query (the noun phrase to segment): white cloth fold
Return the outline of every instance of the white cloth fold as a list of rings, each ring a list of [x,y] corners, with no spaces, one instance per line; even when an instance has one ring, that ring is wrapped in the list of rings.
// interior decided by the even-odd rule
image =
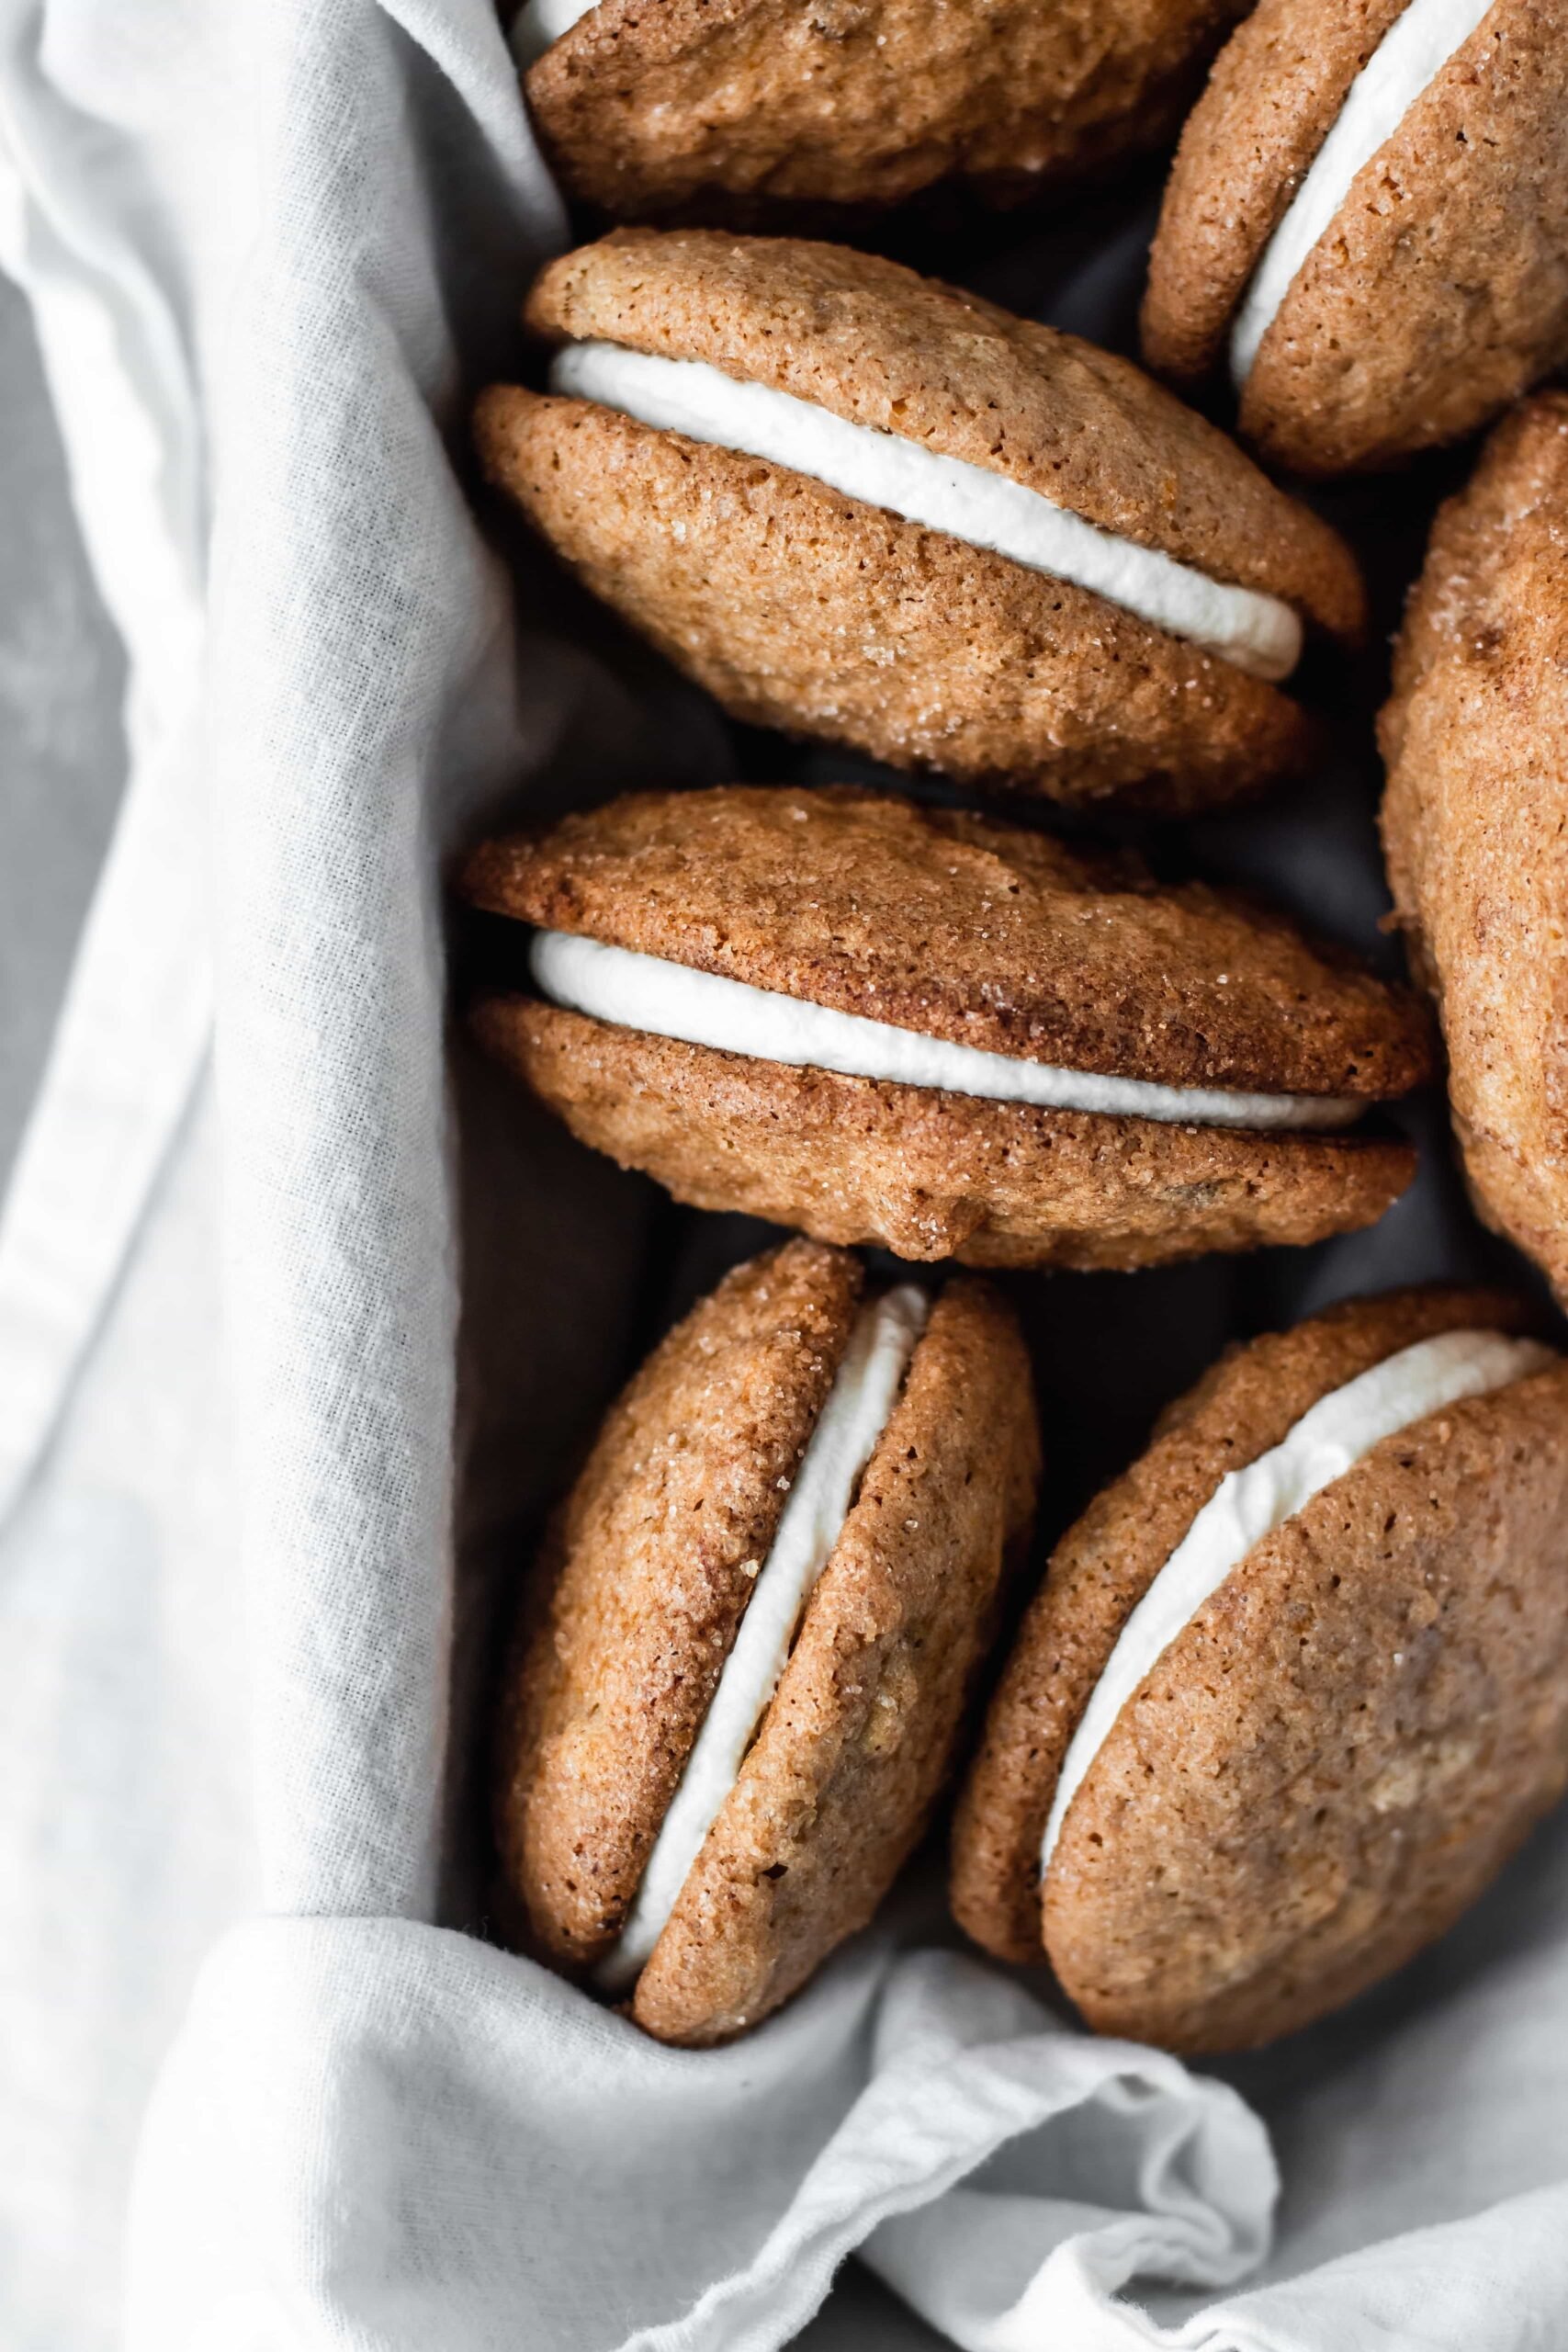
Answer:
[[[130,780],[32,1118],[0,1215],[0,1520],[14,1506],[47,1442],[187,1103],[209,1043],[211,987],[208,899],[195,780],[204,620],[203,434],[177,293],[140,236],[156,205],[145,149],[125,122],[97,112],[62,25],[46,25],[28,0],[0,5],[0,266],[28,291],[96,582],[128,650]]]
[[[363,2346],[365,2352],[473,2352],[518,2335],[568,2352],[765,2352],[794,2335],[821,2302],[839,2260],[875,2230],[871,2257],[883,2275],[974,2346],[1003,2338],[979,2327],[958,2282],[990,2271],[1024,2234],[1035,2262],[1066,2250],[1077,2305],[1129,2343],[1103,2298],[1153,2256],[1171,2277],[1213,2288],[1246,2275],[1266,2247],[1275,2177],[1264,2131],[1233,2092],[1152,2052],[1053,2027],[1026,1993],[968,1959],[936,1953],[897,1958],[867,1937],[780,2017],[743,2044],[702,2055],[667,2051],[535,1967],[463,1938],[403,1922],[268,1921],[236,1930],[210,1961],[157,2096],[143,2152],[134,2249],[131,2352],[195,2352],[212,2345]],[[1055,2198],[993,2196],[983,2186],[925,2212],[999,2151],[1026,2137],[1035,2171],[1059,2184]],[[293,2335],[233,2323],[248,2298],[253,2313],[288,2314]]]
[[[22,2129],[0,2129],[0,2307],[18,2352],[96,2352],[118,2253],[107,2228],[133,2114],[202,1945],[217,1936],[150,2109],[131,2219],[130,2338],[138,2352],[453,2352],[523,2343],[547,2352],[761,2352],[806,2325],[850,2250],[969,2352],[1140,2346],[1527,2352],[1562,2309],[1568,1928],[1547,1847],[1422,1981],[1235,2087],[1153,2053],[1088,2041],[987,1965],[929,1949],[931,1924],[878,1930],[755,2037],[715,2054],[664,2052],[563,1984],[435,1918],[444,1822],[465,1815],[442,1776],[472,1751],[471,1671],[535,1508],[596,1411],[629,1335],[625,1276],[645,1199],[499,1089],[463,1075],[464,1150],[513,1188],[469,1231],[464,1351],[513,1370],[460,1419],[439,889],[443,853],[506,802],[716,767],[713,719],[643,667],[616,684],[596,624],[534,564],[514,605],[468,510],[464,414],[472,382],[516,362],[515,317],[530,268],[563,231],[489,0],[284,0],[259,11],[177,0],[3,0],[7,254],[37,302],[88,537],[138,671],[138,780],[0,1241],[0,1391],[16,1514],[0,1544],[0,1724],[17,1726],[0,1797],[6,1909],[0,2022],[29,2064]],[[6,1305],[57,1249],[63,1275],[51,1341],[34,1348]],[[206,959],[197,933],[215,939],[218,1090],[181,1121],[204,1050]],[[1136,246],[1112,235],[1101,315],[1122,305]],[[156,311],[168,385],[120,346]],[[1464,1229],[1438,1205],[1429,1227],[1431,1270],[1458,1261]],[[112,1138],[70,1108],[85,1086],[121,1099]],[[1530,1952],[1510,1966],[1485,1941],[1523,1917]],[[1275,2168],[1261,2116],[1285,2153],[1281,2227],[1270,2237]],[[1334,854],[1359,874],[1368,851],[1358,812]],[[1061,288],[1059,313],[1094,323],[1084,278]],[[221,1222],[226,1335],[212,1301]]]

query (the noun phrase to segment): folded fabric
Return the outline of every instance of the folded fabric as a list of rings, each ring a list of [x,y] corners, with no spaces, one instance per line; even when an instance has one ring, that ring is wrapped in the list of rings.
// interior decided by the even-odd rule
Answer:
[[[1056,2328],[1075,2320],[1134,2343],[1104,2298],[1140,2270],[1213,2289],[1246,2276],[1266,2247],[1276,2178],[1265,2132],[1234,2092],[1157,2052],[1077,2035],[995,1971],[945,1952],[895,1955],[884,1936],[867,1936],[793,2006],[743,2043],[697,2055],[671,2052],[535,1967],[465,1938],[400,1921],[269,1921],[234,1930],[209,1962],[154,2103],[141,2165],[132,2267],[132,2352],[181,2352],[214,2343],[357,2344],[369,2352],[474,2352],[501,2341],[508,2313],[524,2337],[569,2352],[765,2352],[792,2337],[822,2301],[839,2260],[872,2233],[874,2267],[964,2345],[1001,2342],[987,2310],[989,2290],[1024,2246]],[[956,2185],[1019,2141],[1027,2142],[1028,2193]]]
[[[0,1320],[16,1514],[0,1548],[0,1602],[18,1687],[53,1643],[5,1813],[9,2025],[40,2060],[25,2132],[0,2141],[0,2208],[22,2242],[40,2176],[59,2187],[8,2331],[26,2352],[102,2344],[109,2247],[75,2242],[63,2216],[107,2132],[111,2170],[197,1939],[232,1919],[202,1972],[151,2109],[131,2217],[131,2342],[159,2352],[541,2345],[560,2352],[777,2346],[805,2324],[852,2247],[914,2309],[971,2352],[1170,2344],[1344,2352],[1412,2340],[1461,2352],[1526,2352],[1563,2306],[1568,1946],[1554,1833],[1424,1978],[1227,2085],[1148,2052],[1089,2041],[988,1965],[931,1948],[929,1913],[863,1940],[753,2040],[702,2056],[660,2050],[554,1978],[437,1918],[482,1923],[483,1881],[464,1864],[472,1690],[526,1526],[625,1357],[645,1199],[458,1058],[464,1218],[452,1178],[440,861],[479,821],[663,773],[712,781],[729,755],[710,711],[640,667],[631,684],[558,590],[526,578],[519,614],[462,492],[465,386],[513,355],[523,286],[561,228],[489,0],[299,0],[224,12],[187,0],[4,0],[11,234],[50,346],[88,537],[109,581],[101,418],[151,484],[115,557],[133,654],[138,545],[151,582],[182,564],[198,628],[175,666],[203,676],[198,738],[164,718],[138,758],[137,833],[107,875],[75,1000],[123,1016],[69,1022],[23,1166],[66,1165],[85,1134],[103,1198],[69,1192],[47,1348]],[[1316,791],[1308,832],[1268,813],[1211,845],[1290,889],[1308,837],[1318,878],[1362,911],[1378,906],[1363,782]],[[1303,1305],[1350,1284],[1461,1270],[1469,1228],[1442,1184],[1294,1278]],[[1009,264],[1067,324],[1109,334],[1127,318],[1141,248],[1121,220],[1097,257],[1077,230],[1020,245]],[[1219,1266],[1159,1296],[1220,1330],[1238,1278]],[[207,1027],[197,919],[214,942],[218,1089],[189,1112]],[[73,1126],[78,1077],[112,1102],[118,1076],[138,1126]],[[1073,1375],[1091,1400],[1127,1372],[1091,1349]],[[1062,1287],[1062,1319],[1098,1328],[1104,1297]],[[0,1309],[27,1265],[0,1237]],[[1271,2248],[1275,2168],[1262,2117],[1283,2152],[1284,2201]],[[49,1792],[70,1788],[70,1835],[49,1835]],[[93,1970],[52,1965],[62,1919]],[[111,2047],[130,2052],[111,2098],[94,2088]],[[99,1768],[77,1770],[89,1706]],[[220,1217],[224,1326],[211,1303]],[[167,1770],[129,1770],[161,1738]]]

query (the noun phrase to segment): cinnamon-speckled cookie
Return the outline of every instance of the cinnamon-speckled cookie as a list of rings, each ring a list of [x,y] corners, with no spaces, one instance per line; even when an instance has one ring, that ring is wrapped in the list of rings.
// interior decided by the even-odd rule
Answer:
[[[960,1277],[933,1304],[908,1285],[872,1299],[850,1254],[795,1239],[737,1270],[658,1349],[612,1410],[547,1545],[549,1590],[507,1682],[498,1765],[496,1819],[504,1868],[535,1947],[556,1964],[589,1978],[660,2040],[699,2046],[733,2037],[791,1996],[840,1941],[866,1923],[922,1828],[944,1777],[993,1618],[1004,1565],[1027,1538],[1039,1463],[1028,1361],[1011,1313],[982,1282]]]
[[[1280,691],[1309,627],[1353,639],[1364,622],[1362,588],[1351,556],[1324,523],[1273,488],[1231,443],[1124,361],[878,258],[807,241],[627,230],[550,265],[529,297],[528,322],[557,348],[547,394],[501,385],[482,397],[476,428],[485,469],[585,582],[740,718],[853,747],[902,768],[939,769],[973,786],[1086,799],[1126,788],[1171,809],[1215,802],[1300,766],[1313,740],[1303,709]]]
[[[1433,991],[1446,1036],[1452,1117],[1472,1194],[1481,1216],[1528,1252],[1568,1299],[1568,397],[1555,393],[1534,398],[1497,427],[1470,486],[1440,511],[1398,645],[1393,694],[1379,728],[1389,775],[1382,824],[1391,885],[1416,973]]]
[[[1058,1545],[1000,1682],[954,1824],[953,1890],[957,1917],[986,1949],[1012,1961],[1049,1959],[1066,1990],[1095,2028],[1192,2052],[1251,2046],[1299,2027],[1354,1996],[1441,1934],[1482,1889],[1568,1780],[1568,1364],[1518,1332],[1517,1306],[1494,1294],[1432,1289],[1356,1302],[1232,1351],[1163,1419],[1145,1454],[1095,1500]]]
[[[538,995],[492,996],[475,1010],[479,1035],[585,1139],[701,1207],[747,1210],[837,1242],[878,1240],[906,1257],[993,1265],[1136,1266],[1214,1250],[1309,1240],[1372,1221],[1408,1182],[1414,1158],[1404,1144],[1347,1132],[1362,1111],[1416,1084],[1429,1069],[1429,1034],[1418,1002],[1258,907],[1196,885],[1162,888],[1128,860],[1088,858],[1041,834],[860,790],[724,789],[641,795],[477,852],[461,885],[480,908],[536,926],[530,955]]]
[[[1045,8],[1029,0],[530,0],[513,33],[532,118],[558,174],[573,195],[623,220],[701,212],[725,220],[775,205],[885,206],[948,178],[965,177],[1004,201],[1094,170],[1173,133],[1205,60],[1241,11],[1242,0],[1062,0]]]
[[[1182,137],[1154,248],[1143,321],[1148,363],[1180,385],[1194,386],[1226,356],[1239,390],[1241,429],[1273,462],[1319,476],[1380,465],[1472,431],[1568,356],[1568,5],[1562,0],[1262,0],[1224,49]]]

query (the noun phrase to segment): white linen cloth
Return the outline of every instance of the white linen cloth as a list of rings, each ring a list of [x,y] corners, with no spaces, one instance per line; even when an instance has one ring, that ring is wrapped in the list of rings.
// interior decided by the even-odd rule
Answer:
[[[457,1238],[445,1088],[439,859],[500,797],[723,768],[712,719],[686,697],[650,709],[531,605],[518,658],[507,579],[479,539],[458,481],[467,371],[504,366],[527,270],[562,231],[487,0],[284,0],[250,11],[180,0],[2,0],[5,262],[34,299],[90,550],[133,660],[132,785],[0,1235],[1,2024],[21,2095],[0,2122],[0,2311],[17,2352],[112,2341],[118,2207],[136,2116],[189,1989],[147,2117],[131,2208],[129,2339],[134,2352],[464,2352],[520,2344],[551,2352],[762,2352],[805,2328],[852,2249],[924,2320],[971,2352],[1175,2345],[1242,2352],[1526,2352],[1568,2309],[1568,1844],[1558,1824],[1459,1934],[1386,1996],[1231,2077],[1080,2035],[1001,1972],[942,1948],[917,1900],[848,1951],[783,2015],[728,2052],[668,2052],[530,1964],[436,1920],[464,1792],[446,1769],[450,1695],[465,1756],[488,1573],[623,1360],[647,1198],[460,1057],[469,1305],[459,1415]],[[1440,1190],[1305,1269],[1300,1300],[1453,1262]],[[1288,886],[1303,840],[1287,810],[1239,849]],[[887,2304],[881,2341],[931,2340]],[[203,1074],[215,1007],[218,1087]]]

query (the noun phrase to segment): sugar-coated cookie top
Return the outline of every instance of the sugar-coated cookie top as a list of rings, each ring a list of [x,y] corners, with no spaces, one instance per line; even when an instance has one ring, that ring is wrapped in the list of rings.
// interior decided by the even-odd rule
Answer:
[[[553,162],[573,194],[620,220],[781,204],[884,205],[953,174],[974,175],[1009,197],[1100,165],[1124,150],[1152,148],[1175,130],[1202,60],[1242,10],[1241,0],[600,0],[557,39],[576,0],[536,0],[524,13],[520,49],[531,112]]]
[[[663,1340],[611,1409],[548,1542],[540,1579],[556,1575],[547,1635],[534,1641],[513,1686],[501,1751],[496,1808],[502,1851],[539,1939],[554,1959],[591,1963],[615,1940],[698,1730],[855,1318],[863,1270],[850,1254],[797,1239],[736,1270]]]
[[[1405,0],[1258,0],[1258,5],[1216,61],[1201,100],[1190,117],[1167,188],[1143,312],[1143,343],[1148,362],[1177,383],[1197,383],[1217,366],[1228,327],[1264,248],[1320,150],[1354,83],[1407,4]]]
[[[1044,1944],[1060,1980],[1091,2026],[1189,2052],[1251,2047],[1300,2029],[1383,1978],[1447,1930],[1483,1889],[1568,1781],[1568,1364],[1562,1361],[1438,1409],[1382,1442],[1254,1547],[1172,1643],[1103,1743],[1065,1825],[1043,1884]]]
[[[1468,486],[1440,510],[1397,646],[1393,695],[1379,723],[1389,779],[1381,820],[1391,888],[1415,968],[1439,993],[1448,1049],[1450,1094],[1469,1173],[1494,1220],[1543,1267],[1562,1298],[1568,1298],[1568,1175],[1562,1146],[1568,1045],[1562,1014],[1568,964],[1562,910],[1568,895],[1568,395],[1555,391],[1530,399],[1498,424]]]
[[[1476,1328],[1516,1331],[1523,1319],[1517,1300],[1488,1291],[1432,1287],[1350,1301],[1293,1328],[1229,1350],[1190,1392],[1166,1409],[1147,1450],[1098,1496],[1059,1543],[1021,1631],[987,1718],[983,1741],[961,1800],[953,1839],[953,1900],[962,1923],[986,1948],[1013,1961],[1039,1958],[1042,1935],[1039,1857],[1061,1763],[1096,1684],[1132,1611],[1225,1477],[1275,1447],[1320,1399],[1399,1351],[1446,1331]]]
[[[852,422],[906,435],[942,454],[1004,473],[1110,533],[1168,554],[1213,578],[1279,595],[1325,629],[1352,639],[1365,623],[1364,594],[1353,557],[1327,525],[1270,484],[1230,440],[1124,360],[879,257],[805,240],[624,230],[548,265],[528,297],[527,322],[550,340],[603,340],[666,357],[695,359],[819,404]]]
[[[1472,432],[1568,355],[1568,0],[1492,0],[1476,19],[1477,0],[1424,0],[1419,11],[1379,0],[1263,0],[1225,50],[1181,140],[1151,258],[1143,345],[1150,364],[1179,383],[1191,383],[1215,365],[1235,317],[1233,360],[1247,356],[1237,426],[1271,466],[1314,478],[1379,467]],[[1281,286],[1293,239],[1269,262],[1270,241],[1319,158],[1324,170],[1297,221],[1304,232],[1355,164],[1324,227]],[[1391,130],[1355,164],[1402,96],[1408,99]],[[1242,302],[1252,280],[1259,300],[1254,317]]]
[[[847,787],[817,792],[733,786],[695,793],[632,795],[542,833],[488,844],[469,861],[463,887],[480,906],[553,930],[575,933],[987,1050],[1174,1085],[1388,1098],[1419,1082],[1431,1066],[1428,1024],[1416,998],[1307,940],[1284,919],[1198,884],[1164,888],[1126,860],[1087,857],[1040,833]]]

